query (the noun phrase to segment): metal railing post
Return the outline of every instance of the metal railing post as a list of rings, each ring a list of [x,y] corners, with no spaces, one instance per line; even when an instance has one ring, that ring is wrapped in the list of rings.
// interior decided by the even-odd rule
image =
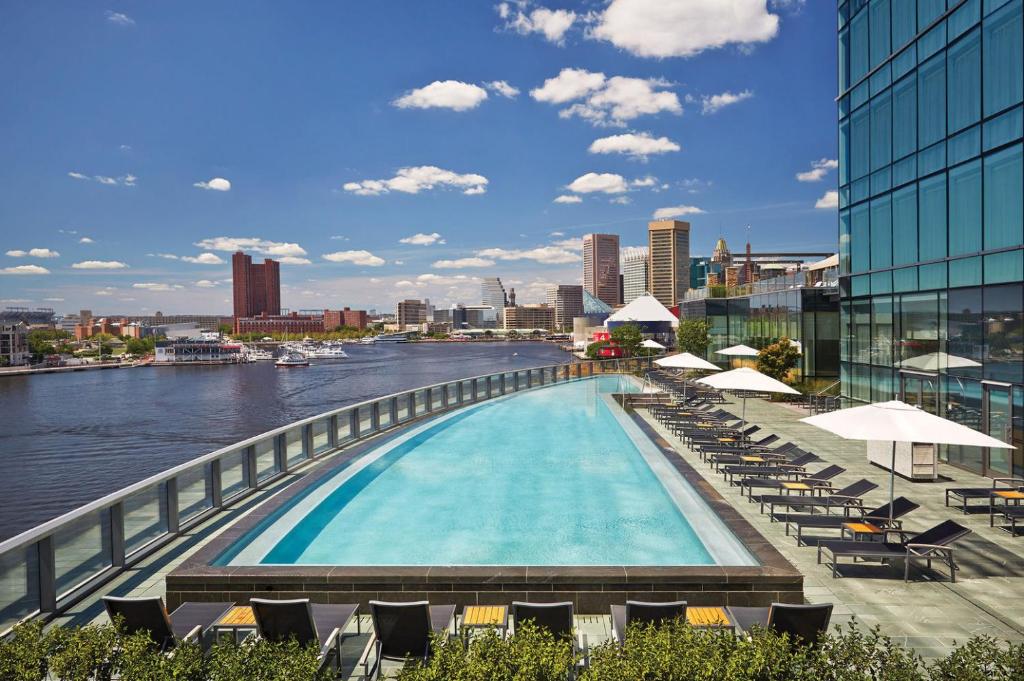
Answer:
[[[249,446],[244,449],[243,458],[243,462],[247,485],[250,490],[254,490],[258,488],[258,470],[256,452],[255,446]]]
[[[284,434],[279,434],[273,438],[274,455],[277,469],[282,473],[287,473],[289,469],[285,436]]]
[[[180,528],[179,517],[178,479],[175,477],[167,480],[165,484],[165,491],[167,515],[167,525],[169,534],[177,534]]]
[[[333,414],[329,419],[328,431],[329,439],[329,448],[334,449],[338,447],[338,439],[337,435],[338,419],[337,414]]]
[[[380,431],[380,411],[378,402],[374,402],[371,406],[371,429],[375,432]]]
[[[358,408],[354,408],[349,411],[350,426],[350,430],[353,440],[357,440],[361,437],[358,410]]]
[[[449,397],[448,384],[444,384],[441,389],[441,409],[447,409],[449,405]]]
[[[211,486],[212,492],[212,508],[219,510],[223,508],[223,497],[221,467],[221,460],[217,459],[210,463]]]
[[[126,544],[124,517],[124,508],[123,503],[118,503],[108,508],[111,536],[111,563],[113,567],[119,568],[125,566]]]
[[[55,549],[53,535],[49,535],[37,541],[38,561],[39,599],[40,612],[45,615],[55,614],[57,607]]]

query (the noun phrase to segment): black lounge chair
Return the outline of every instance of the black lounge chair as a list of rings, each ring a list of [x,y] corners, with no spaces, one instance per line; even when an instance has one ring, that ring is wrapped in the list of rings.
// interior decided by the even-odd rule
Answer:
[[[771,465],[756,466],[744,465],[729,465],[719,468],[718,472],[722,473],[730,484],[738,484],[736,478],[755,477],[787,477],[805,474],[805,466],[821,460],[818,456],[812,453],[807,453],[791,460]]]
[[[656,603],[626,600],[626,606],[618,605],[611,605],[612,634],[620,645],[624,643],[627,629],[630,625],[638,625],[642,626],[651,625],[656,626],[677,619],[686,617],[687,601],[663,602]]]
[[[990,508],[990,526],[995,527],[995,520],[996,516],[1000,516],[1005,520],[1009,522],[1009,525],[1001,525],[1000,528],[1006,530],[1013,536],[1017,536],[1017,526],[1018,522],[1024,522],[1024,506],[1015,505],[1011,506],[1003,506],[997,507],[993,505]]]
[[[1001,489],[1010,490],[1024,490],[1024,478],[994,478],[991,487],[955,488],[946,488],[945,493],[945,506],[950,507],[951,496],[961,501],[958,506],[964,515],[969,512],[968,501],[975,499],[982,499],[989,503],[993,491]]]
[[[818,564],[822,562],[823,551],[831,554],[832,578],[837,576],[838,558],[849,557],[853,559],[879,559],[885,564],[894,559],[904,559],[904,580],[909,582],[909,573],[911,562],[925,560],[929,569],[933,560],[938,560],[946,565],[950,571],[951,582],[955,582],[957,566],[954,559],[952,543],[971,532],[971,530],[951,520],[947,520],[923,532],[913,535],[902,530],[885,529],[886,539],[890,533],[900,535],[900,542],[874,542],[839,540],[820,541],[818,547]]]
[[[357,625],[357,633],[361,633],[358,617],[358,604],[313,604],[307,599],[276,600],[252,598],[250,602],[257,626],[257,631],[260,637],[273,642],[281,642],[294,638],[303,647],[316,645],[319,651],[319,659],[321,670],[333,661],[337,669],[341,669],[341,641],[348,626],[355,618]]]
[[[514,627],[518,627],[521,622],[531,622],[536,626],[547,630],[557,639],[566,639],[572,642],[574,651],[585,655],[587,648],[586,637],[581,632],[575,639],[573,635],[573,602],[543,603],[512,601],[511,612]],[[583,667],[586,663],[585,656],[580,662]]]
[[[802,533],[804,528],[825,529],[842,529],[845,523],[858,522],[866,522],[883,529],[891,527],[897,529],[901,528],[901,518],[916,509],[920,506],[904,497],[897,497],[892,503],[892,522],[890,523],[890,503],[863,512],[863,516],[836,515],[823,513],[773,513],[772,521],[785,523],[786,536],[790,535],[791,526],[796,528],[795,538],[799,546],[803,540]]]
[[[428,601],[406,602],[397,603],[371,600],[369,603],[374,632],[362,654],[359,662],[364,668],[364,679],[379,678],[382,660],[403,661],[410,657],[426,661],[431,653],[432,636],[446,631],[450,633],[455,621],[455,605],[431,606]],[[371,648],[375,653],[373,666],[368,665]]]
[[[760,512],[764,513],[766,504],[769,508],[769,512],[774,518],[776,505],[793,509],[805,509],[812,513],[816,509],[823,509],[826,513],[833,509],[842,509],[846,515],[855,507],[860,508],[863,503],[861,497],[868,492],[878,488],[877,484],[867,479],[860,479],[843,488],[834,491],[826,496],[809,496],[774,494],[751,495],[750,500],[754,502],[760,503]]]
[[[847,470],[839,465],[832,464],[821,470],[793,480],[795,482],[801,482],[813,487],[829,487],[828,482]],[[755,488],[781,489],[783,481],[778,479],[751,477],[740,479],[741,496],[746,488],[746,494],[750,495]]]
[[[188,602],[184,603],[169,615],[160,597],[128,598],[105,596],[103,600],[108,615],[112,621],[118,617],[122,618],[124,633],[148,632],[154,646],[164,651],[174,648],[179,641],[201,641],[203,634],[235,605],[231,602],[214,602],[210,603]]]
[[[774,603],[769,607],[743,607],[731,606],[729,610],[735,623],[745,632],[749,632],[755,627],[771,629],[780,634],[789,635],[791,642],[814,646],[821,635],[827,631],[834,604],[792,604]]]

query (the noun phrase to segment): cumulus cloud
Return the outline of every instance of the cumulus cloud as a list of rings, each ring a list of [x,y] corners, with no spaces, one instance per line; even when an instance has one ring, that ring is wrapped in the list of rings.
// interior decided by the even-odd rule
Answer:
[[[380,266],[385,264],[385,260],[365,250],[346,250],[321,255],[324,260],[337,263],[350,263],[363,266],[369,266],[373,267]]]
[[[195,282],[194,286],[201,288],[212,288],[217,286],[217,283],[218,282],[204,279]]]
[[[508,2],[501,2],[496,8],[500,16],[505,22],[504,26],[508,30],[512,30],[522,35],[528,35],[534,33],[542,34],[547,41],[560,45],[564,43],[564,36],[578,18],[575,12],[561,9],[553,10],[543,7],[528,9],[526,2],[517,2],[517,9]]]
[[[113,261],[87,260],[72,264],[72,269],[101,270],[108,270],[129,268],[126,263],[119,261]]]
[[[628,205],[632,203],[632,199],[629,197],[624,195],[620,195],[613,198],[609,199],[609,203],[623,205]]]
[[[719,94],[702,96],[701,100],[702,108],[702,115],[708,115],[713,114],[724,108],[738,103],[753,97],[754,93],[750,90],[744,90],[737,93],[727,91]]]
[[[153,292],[167,292],[184,289],[184,286],[177,284],[173,284],[149,282],[132,283],[132,288],[145,290]]]
[[[300,257],[308,254],[298,243],[278,242],[251,237],[229,237],[221,236],[204,239],[196,242],[192,245],[204,250],[228,252],[243,251],[250,251],[266,256],[279,257],[283,263],[285,257]]]
[[[485,83],[485,86],[489,89],[506,98],[515,98],[521,91],[503,80],[498,80]]]
[[[610,173],[599,173],[589,172],[573,180],[567,187],[572,192],[583,194],[598,192],[611,194],[616,193],[622,193],[628,191],[628,185],[625,179],[621,175]]]
[[[653,215],[653,219],[666,219],[685,216],[687,215],[702,214],[706,212],[699,207],[687,205],[679,205],[677,206],[664,207],[656,210]]]
[[[471,195],[485,193],[488,182],[486,177],[474,173],[460,174],[434,166],[401,167],[393,178],[378,180],[366,180],[344,183],[343,190],[363,196],[375,196],[395,191],[411,194],[416,194],[425,190],[431,190],[437,187],[452,187],[462,189],[464,194]]]
[[[214,253],[206,252],[207,253],[202,253],[197,256],[182,256],[180,260],[194,264],[215,265],[223,264],[225,261]]]
[[[489,267],[495,264],[494,260],[487,259],[480,257],[465,257],[467,258],[438,260],[432,263],[432,267],[442,269],[459,269],[466,268]]]
[[[815,206],[816,209],[834,209],[838,208],[838,192],[834,190],[829,190],[820,198],[816,201]]]
[[[773,39],[779,32],[779,17],[768,11],[765,0],[688,0],[684,2],[667,2],[663,0],[611,0],[605,9],[599,13],[588,35],[592,38],[606,41],[636,56],[657,58],[694,56],[705,50],[718,48],[731,44],[747,47]]]
[[[477,282],[479,278],[466,275],[441,275],[430,273],[427,273],[416,276],[416,281],[420,283],[449,286]]]
[[[89,175],[76,171],[71,171],[66,174],[73,179],[85,181],[95,181],[101,185],[135,187],[138,178],[131,173],[115,177],[100,175]]]
[[[405,244],[427,246],[437,244],[445,244],[446,242],[439,233],[434,232],[430,234],[418,233],[411,236],[399,239],[399,242]]]
[[[95,243],[93,239],[89,237],[84,236],[79,239],[79,243],[82,244],[90,244]]]
[[[399,108],[415,108],[419,109],[434,108],[447,108],[456,111],[463,111],[475,108],[488,97],[487,90],[477,85],[454,80],[444,81],[435,81],[421,88],[413,89],[394,101],[393,105]]]
[[[576,204],[582,202],[582,198],[578,196],[574,195],[558,195],[552,202],[563,204]]]
[[[60,256],[59,252],[46,248],[33,248],[27,251],[19,249],[9,250],[6,253],[7,256],[16,257],[56,258]]]
[[[222,192],[226,192],[231,190],[232,186],[231,182],[225,178],[215,177],[207,181],[203,181],[195,182],[192,186],[206,190],[210,190]]]
[[[564,68],[557,76],[546,79],[541,87],[533,89],[530,93],[531,97],[537,101],[555,104],[561,104],[581,98],[603,87],[606,78],[604,73],[596,72],[590,72],[584,69]]]
[[[635,179],[630,182],[630,187],[637,187],[641,188],[654,187],[658,185],[658,178],[649,175],[644,177]]]
[[[838,168],[838,160],[823,158],[811,162],[811,170],[797,173],[795,178],[801,182],[816,182],[822,180],[830,170]]]
[[[547,79],[542,86],[531,91],[531,96],[538,101],[556,104],[575,103],[559,112],[561,118],[580,117],[596,126],[610,126],[623,127],[626,123],[642,115],[651,115],[663,112],[682,114],[682,107],[678,97],[674,92],[663,89],[669,85],[666,81],[618,76],[607,78],[604,73],[587,71],[583,69],[564,68],[557,76]]]
[[[0,269],[0,274],[15,275],[43,275],[48,274],[51,272],[44,267],[36,265],[19,265]]]
[[[281,264],[296,265],[307,265],[311,264],[311,260],[302,257],[290,256],[284,256],[277,259]]]
[[[593,154],[622,154],[638,160],[646,160],[647,156],[679,151],[680,145],[666,137],[653,138],[649,133],[643,132],[639,133],[629,133],[609,136],[595,140],[590,146],[588,151]]]
[[[134,19],[123,13],[107,10],[106,13],[106,17],[108,22],[121,26],[134,26],[136,22]]]
[[[561,264],[578,262],[582,259],[580,255],[562,246],[553,245],[528,249],[514,249],[492,248],[478,251],[477,255],[482,257],[506,261],[523,260],[531,260],[544,264]]]

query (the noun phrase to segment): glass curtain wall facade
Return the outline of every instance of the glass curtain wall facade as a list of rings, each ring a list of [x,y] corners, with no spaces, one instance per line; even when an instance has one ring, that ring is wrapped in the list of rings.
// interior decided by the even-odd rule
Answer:
[[[841,316],[841,374],[843,395],[860,402],[899,398],[1017,445],[1016,451],[946,447],[941,454],[950,463],[991,476],[1024,475],[1024,319],[1024,249],[1024,27],[1021,0],[845,0],[839,3],[839,221]]]

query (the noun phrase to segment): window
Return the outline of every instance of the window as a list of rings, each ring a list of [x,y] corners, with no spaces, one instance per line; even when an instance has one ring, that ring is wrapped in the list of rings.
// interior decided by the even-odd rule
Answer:
[[[838,180],[840,187],[845,185],[851,180],[851,174],[849,166],[850,160],[850,122],[847,120],[841,123],[839,129],[839,176]]]
[[[870,245],[869,238],[870,228],[868,203],[863,203],[854,208],[852,212],[851,237],[851,272],[862,272],[870,269]]]
[[[988,116],[1022,101],[1024,94],[1024,41],[1022,41],[1022,0],[1016,0],[986,18],[983,25],[984,61],[983,81],[984,103],[984,114]]]
[[[850,84],[849,77],[849,64],[850,42],[848,30],[843,30],[839,35],[838,60],[838,72],[839,92],[844,92],[848,89]]]
[[[964,359],[981,363],[984,340],[983,336],[982,293],[980,287],[949,290],[948,299],[947,325],[948,329],[947,351],[951,358],[950,364],[961,365],[949,367],[948,372],[962,376],[981,377],[981,365],[956,360]]]
[[[892,244],[893,264],[904,264],[916,262],[918,258],[917,185],[911,185],[892,193]]]
[[[841,211],[839,219],[839,268],[840,274],[849,274],[851,265],[850,260],[850,216],[849,211]],[[916,215],[915,217],[915,231],[916,229]]]
[[[913,75],[899,82],[893,87],[892,94],[893,101],[892,108],[893,127],[892,132],[893,158],[899,159],[917,150],[917,82]]]
[[[892,228],[891,199],[888,195],[871,202],[870,228],[871,250],[870,260],[872,270],[892,266]]]
[[[979,159],[949,170],[949,256],[972,253],[981,250],[982,183],[981,161]]]
[[[978,86],[981,68],[980,30],[976,29],[948,49],[947,61],[948,122],[950,134],[979,121],[981,113],[981,99]]]
[[[1024,184],[1024,172],[1022,172],[1022,145],[1019,144],[986,157],[984,166],[985,186],[984,215],[984,244],[986,249],[998,248],[1019,245],[1024,239],[1024,209],[1022,191]]]
[[[877,296],[871,299],[872,309],[871,356],[871,363],[882,366],[892,366],[893,314],[893,299],[889,296]]]
[[[891,14],[892,44],[897,48],[901,47],[916,35],[916,20],[914,2],[906,0],[899,0],[893,4]]]
[[[869,71],[868,34],[868,12],[864,11],[859,13],[852,21],[850,27],[850,83],[856,83]]]
[[[899,335],[900,361],[904,362],[912,358],[940,351],[941,330],[938,309],[938,296],[933,292],[902,295],[899,311],[900,326]]]
[[[984,289],[984,315],[986,326],[984,349],[985,350],[984,371],[985,378],[1000,381],[1019,383],[1024,379],[1024,364],[1019,360],[1024,353],[1024,327],[1022,327],[1022,303],[1022,288],[1020,284],[989,286]]]
[[[873,100],[871,104],[870,123],[870,162],[872,171],[888,166],[891,161],[892,127],[892,104],[890,92],[886,92]]]
[[[922,149],[944,138],[946,134],[946,75],[945,54],[939,54],[918,69],[918,123],[919,127],[918,144]]]
[[[939,16],[941,15],[946,8],[946,0],[918,0],[918,26],[922,29],[926,27]],[[913,1],[904,3],[913,5]]]
[[[919,248],[920,260],[929,260],[946,257],[947,230],[946,181],[945,172],[936,176],[923,180],[919,184]]]
[[[870,40],[870,67],[873,68],[887,58],[891,50],[890,37],[890,0],[872,0],[869,10]]]
[[[850,160],[851,179],[858,179],[868,174],[869,170],[869,154],[870,150],[869,137],[869,107],[865,106],[853,113],[851,120]]]

